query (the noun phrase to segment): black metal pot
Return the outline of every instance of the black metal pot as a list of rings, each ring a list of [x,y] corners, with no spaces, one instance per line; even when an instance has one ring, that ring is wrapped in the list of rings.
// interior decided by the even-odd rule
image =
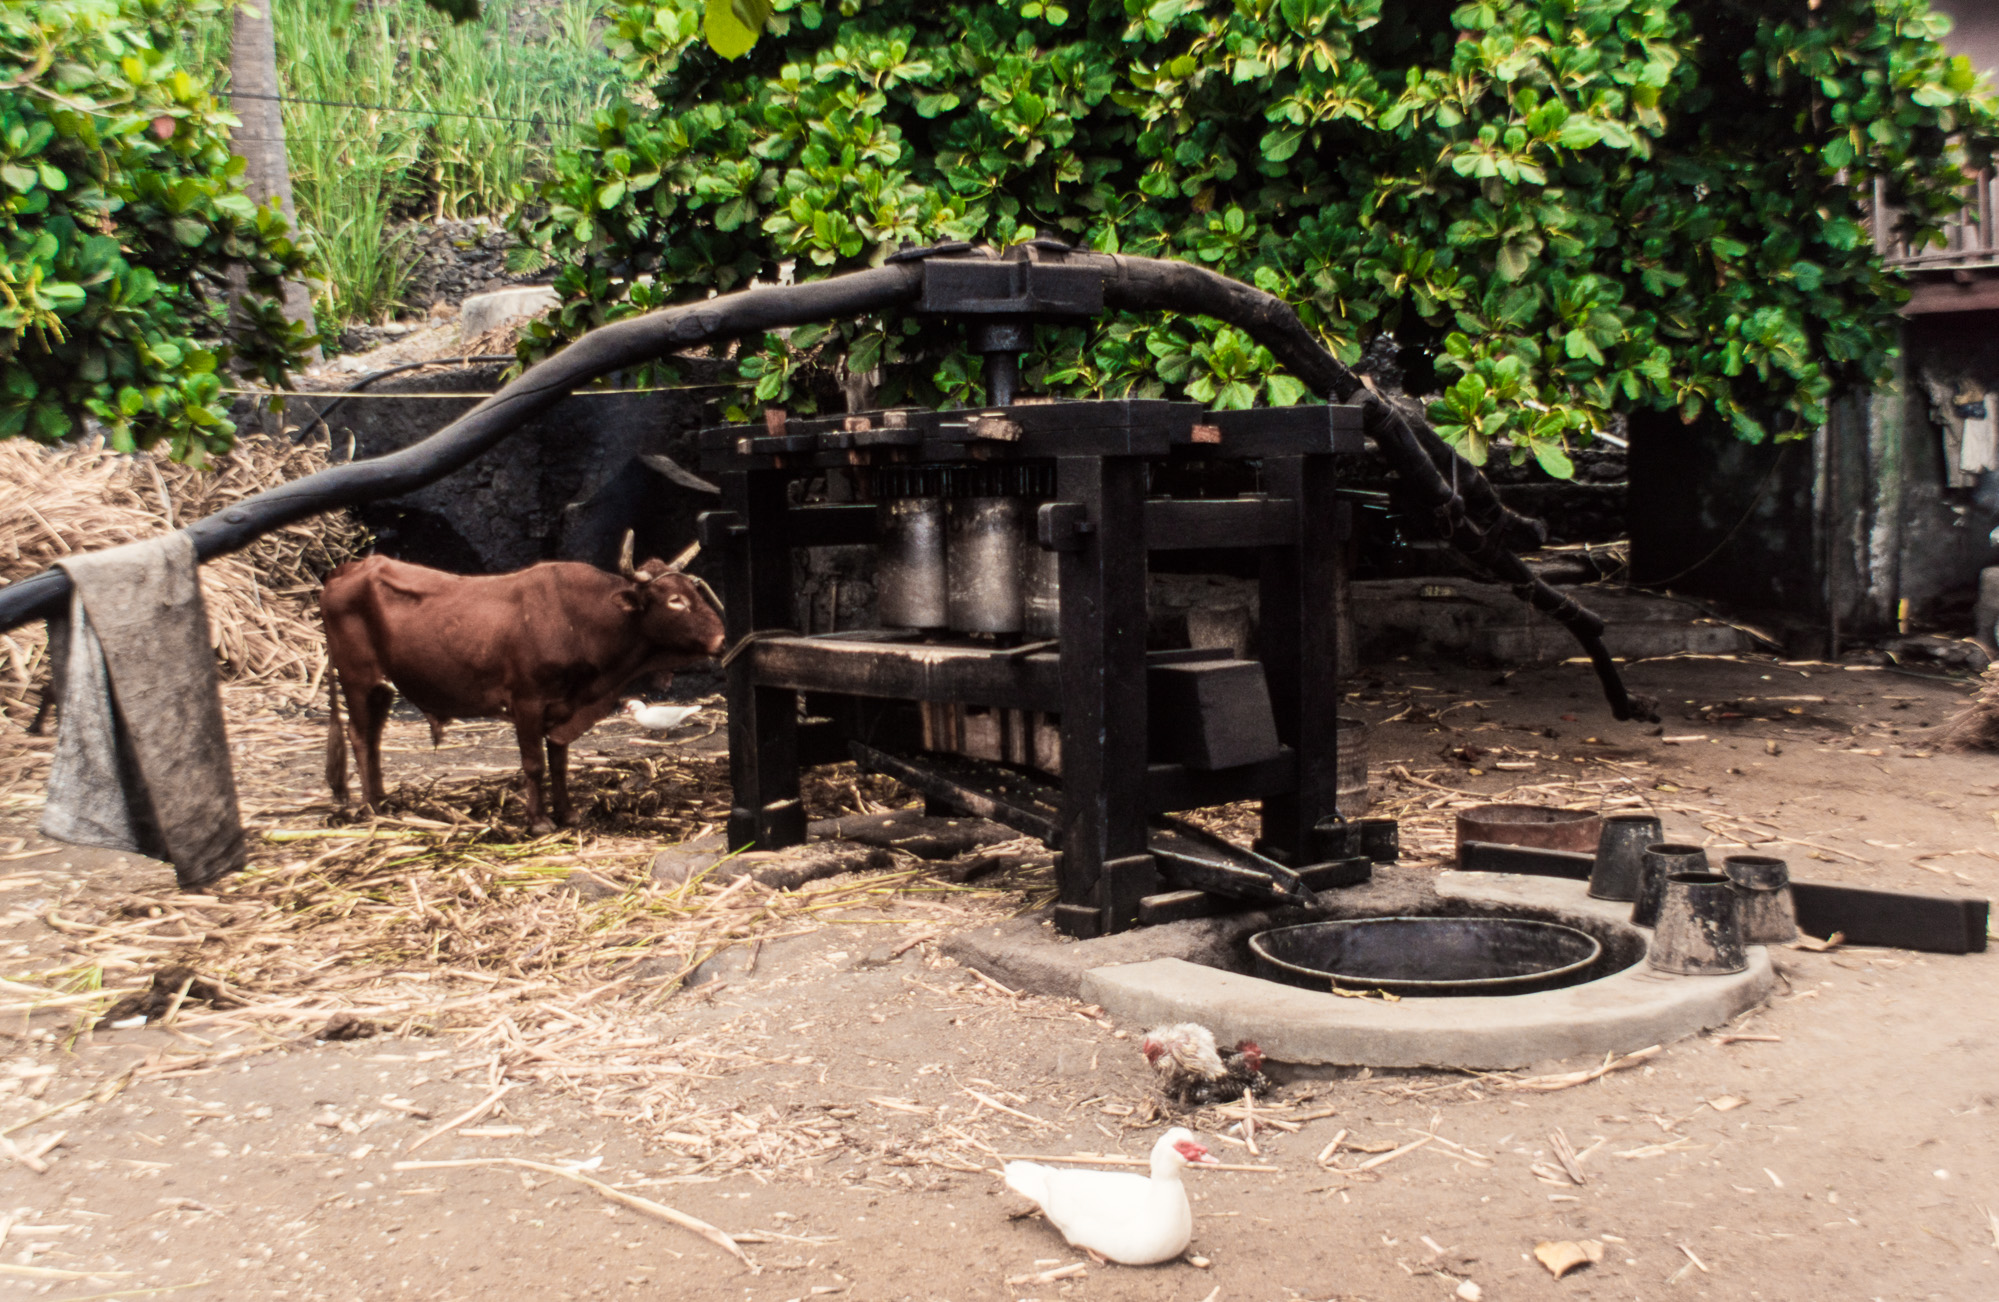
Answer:
[[[1309,923],[1257,933],[1248,942],[1257,975],[1307,989],[1379,990],[1402,996],[1514,995],[1571,984],[1603,954],[1600,941],[1575,928],[1538,920],[1495,917],[1387,917]]]

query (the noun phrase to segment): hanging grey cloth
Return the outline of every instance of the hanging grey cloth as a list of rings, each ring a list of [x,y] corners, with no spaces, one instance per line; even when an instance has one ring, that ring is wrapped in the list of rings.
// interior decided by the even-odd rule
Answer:
[[[194,888],[245,865],[245,850],[205,610],[196,576],[197,563],[190,538],[174,534],[59,561],[75,585],[68,619],[51,622],[51,637],[68,637],[58,734],[41,830],[54,839],[132,851],[171,862],[181,887]]]

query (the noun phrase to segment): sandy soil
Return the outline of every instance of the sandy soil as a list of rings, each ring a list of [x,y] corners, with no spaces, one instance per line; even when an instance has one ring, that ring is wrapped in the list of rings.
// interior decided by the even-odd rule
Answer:
[[[752,1150],[765,1134],[824,1136],[813,1154],[727,1170],[687,1160],[698,1144],[544,1083],[513,1088],[491,1114],[408,1153],[419,1138],[493,1094],[496,1057],[452,1034],[320,1044],[233,1034],[202,1047],[155,1028],[92,1031],[70,1044],[62,1010],[0,1024],[0,1128],[43,1165],[0,1164],[0,1287],[53,1298],[567,1298],[653,1295],[694,1299],[1171,1299],[1200,1302],[1348,1299],[1999,1299],[1998,957],[1780,950],[1781,993],[1734,1025],[1589,1084],[1546,1093],[1459,1073],[1366,1074],[1291,1083],[1267,1107],[1273,1118],[1319,1114],[1292,1133],[1260,1131],[1253,1159],[1213,1111],[1192,1118],[1223,1158],[1277,1171],[1189,1174],[1198,1216],[1191,1261],[1034,1280],[1081,1258],[991,1175],[989,1153],[1146,1152],[1163,1125],[1135,1034],[1067,1001],[998,995],[921,944],[891,958],[885,925],[916,906],[890,897],[838,924],[718,959],[713,981],[629,1015],[634,1033],[739,1035],[751,1058],[689,1086],[731,1145]],[[1670,835],[1721,844],[1730,832],[1780,836],[1797,876],[1983,897],[1999,877],[1999,768],[1992,757],[1930,753],[1924,738],[1964,700],[1963,687],[1898,674],[1750,660],[1672,660],[1633,667],[1633,684],[1670,702],[1665,727],[1612,724],[1579,666],[1498,674],[1397,664],[1355,683],[1354,709],[1375,721],[1376,793],[1410,800],[1562,781],[1660,807]],[[163,869],[35,839],[31,790],[6,792],[0,836],[27,839],[0,860],[0,973],[16,978],[51,966],[71,939],[48,922],[118,889],[160,888]],[[735,1234],[756,1274],[700,1238],[553,1174],[489,1165],[395,1170],[397,1162],[498,1157],[568,1164]],[[1602,1260],[1556,1281],[1531,1255],[1551,1239],[1600,1242]],[[1328,1169],[1317,1157],[1344,1130],[1340,1163],[1432,1133],[1440,1138],[1368,1171]],[[200,1053],[186,1070],[113,1087],[133,1062],[165,1050]],[[393,756],[397,765],[507,761],[502,736],[482,751]],[[1559,1133],[1581,1156],[1585,1184],[1547,1178]],[[616,722],[584,743],[612,755],[639,743]],[[269,759],[309,791],[314,755]],[[398,720],[391,744],[416,747],[422,725]],[[940,1147],[950,1129],[979,1141]]]

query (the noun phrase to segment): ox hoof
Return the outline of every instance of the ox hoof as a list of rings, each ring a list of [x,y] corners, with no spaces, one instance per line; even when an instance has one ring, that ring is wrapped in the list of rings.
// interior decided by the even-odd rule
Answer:
[[[530,824],[529,829],[531,835],[539,836],[548,835],[556,830],[556,824],[545,818],[535,820]]]

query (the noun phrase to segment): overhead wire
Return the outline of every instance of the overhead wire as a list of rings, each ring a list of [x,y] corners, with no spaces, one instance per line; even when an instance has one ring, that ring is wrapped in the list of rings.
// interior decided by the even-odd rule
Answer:
[[[541,116],[529,117],[480,113],[467,111],[412,107],[243,91],[231,91],[234,98],[254,99],[284,103],[346,108],[423,116],[442,116],[501,122],[579,127],[586,124]]]

